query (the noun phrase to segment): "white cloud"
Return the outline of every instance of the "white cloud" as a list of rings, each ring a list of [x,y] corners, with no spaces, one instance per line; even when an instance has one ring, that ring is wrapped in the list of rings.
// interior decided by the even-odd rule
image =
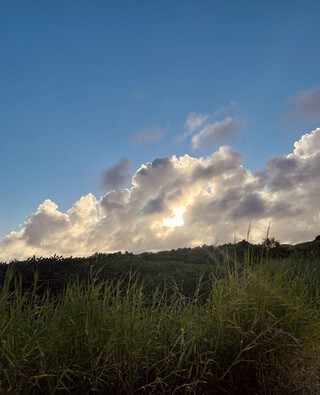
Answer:
[[[225,107],[221,107],[215,111],[213,115],[196,113],[195,111],[188,114],[185,124],[185,131],[176,137],[176,141],[180,142],[191,136],[191,144],[193,149],[209,148],[218,143],[224,142],[238,129],[244,126],[246,120],[230,115],[236,112],[238,106],[236,102],[231,101],[229,105]]]
[[[133,175],[130,189],[111,190],[98,200],[91,194],[83,197],[64,213],[49,199],[39,206],[35,213],[29,216],[19,231],[12,232],[0,242],[0,260],[20,259],[34,254],[43,256],[56,254],[69,255],[87,255],[97,251],[106,252],[121,250],[137,251],[168,249],[201,244],[214,244],[217,240],[221,243],[233,241],[235,230],[238,240],[246,237],[251,220],[250,242],[260,242],[265,235],[271,220],[271,235],[282,242],[295,242],[314,239],[320,232],[320,210],[319,206],[320,186],[320,128],[304,136],[295,143],[293,152],[287,156],[270,158],[264,170],[258,173],[252,173],[242,165],[241,155],[225,145],[208,157],[197,158],[186,155],[180,157],[160,158],[142,165]]]
[[[307,158],[312,156],[319,155],[320,149],[320,135],[318,131],[320,129],[318,129],[308,134],[304,134],[298,142],[294,143],[294,148],[295,146],[294,153],[295,155],[303,158]],[[312,144],[309,142],[312,141]]]
[[[57,210],[58,206],[48,198],[44,203],[40,205],[35,213],[28,218],[27,222],[27,226],[25,227],[23,236],[26,241],[28,245],[40,246],[47,241],[47,240],[63,233],[68,229],[69,225],[69,219],[67,215],[62,213]]]
[[[185,124],[185,132],[177,136],[177,141],[180,141],[179,142],[184,140],[191,135],[204,124],[207,120],[209,116],[208,114],[201,114],[194,112],[190,112],[187,116],[187,118]]]
[[[187,119],[185,123],[186,128],[192,133],[193,132],[203,125],[208,118],[208,115],[206,114],[199,114],[195,112],[192,112],[188,114]]]
[[[202,130],[201,130],[196,134],[192,137],[192,147],[195,149],[207,148],[218,143],[219,142],[228,138],[232,135],[236,128],[240,124],[238,120],[229,116],[224,119],[225,120],[213,122],[215,123],[205,125]]]

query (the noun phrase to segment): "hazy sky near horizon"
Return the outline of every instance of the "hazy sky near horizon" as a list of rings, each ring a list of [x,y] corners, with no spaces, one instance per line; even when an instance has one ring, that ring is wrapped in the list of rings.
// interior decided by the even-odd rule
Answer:
[[[162,249],[227,242],[248,237],[253,241],[260,241],[271,222],[271,234],[282,242],[296,242],[313,238],[320,233],[320,59],[319,1],[278,0],[269,2],[188,0],[154,1],[17,1],[1,0],[0,5],[0,128],[1,145],[0,166],[0,261],[36,254],[84,254],[100,251],[128,250],[135,251]]]

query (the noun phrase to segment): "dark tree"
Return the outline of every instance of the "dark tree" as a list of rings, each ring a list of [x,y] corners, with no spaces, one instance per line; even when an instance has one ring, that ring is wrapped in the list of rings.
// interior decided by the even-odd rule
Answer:
[[[268,249],[275,248],[279,247],[280,245],[279,241],[278,241],[273,238],[270,238],[268,237],[264,239],[262,243],[262,246]]]

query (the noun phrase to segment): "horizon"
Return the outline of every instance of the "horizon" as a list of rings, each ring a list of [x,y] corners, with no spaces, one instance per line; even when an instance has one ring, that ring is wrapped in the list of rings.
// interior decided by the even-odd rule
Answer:
[[[66,4],[3,1],[0,6],[0,54],[1,107],[0,128],[2,136],[0,222],[0,262],[36,255],[89,255],[95,252],[169,250],[173,248],[220,244],[246,239],[255,243],[260,242],[268,234],[283,243],[294,244],[315,238],[320,232],[320,85],[319,76],[320,62],[318,18],[320,14],[320,3],[312,0],[302,4],[297,1],[270,2],[266,4],[232,1],[225,5],[205,0],[199,4],[194,1],[152,3],[142,0],[134,2],[97,2],[71,1]]]

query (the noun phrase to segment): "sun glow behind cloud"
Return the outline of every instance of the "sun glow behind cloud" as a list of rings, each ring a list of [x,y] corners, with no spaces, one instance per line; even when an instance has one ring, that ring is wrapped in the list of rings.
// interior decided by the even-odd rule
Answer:
[[[171,228],[178,227],[182,227],[184,224],[184,220],[183,216],[185,212],[185,208],[181,207],[178,207],[173,210],[174,215],[173,216],[168,218],[164,218],[162,221],[164,226]]]
[[[110,190],[98,200],[91,194],[81,197],[67,212],[61,212],[55,203],[47,198],[26,220],[20,229],[12,232],[0,241],[0,262],[26,258],[33,255],[48,256],[55,254],[69,256],[126,250],[135,252],[161,250],[206,244],[214,244],[218,239],[220,244],[236,240],[246,239],[250,228],[250,242],[258,243],[264,238],[271,222],[271,236],[284,243],[294,243],[303,240],[311,240],[320,233],[320,211],[319,207],[320,185],[320,128],[303,136],[295,143],[291,154],[279,157],[270,157],[262,171],[254,173],[244,167],[241,155],[228,146],[222,146],[209,156],[197,158],[189,155],[157,158],[142,165],[131,177],[131,186],[122,190],[118,180],[123,181],[122,166],[126,171],[125,160],[108,172],[108,182],[112,181],[117,190]]]

